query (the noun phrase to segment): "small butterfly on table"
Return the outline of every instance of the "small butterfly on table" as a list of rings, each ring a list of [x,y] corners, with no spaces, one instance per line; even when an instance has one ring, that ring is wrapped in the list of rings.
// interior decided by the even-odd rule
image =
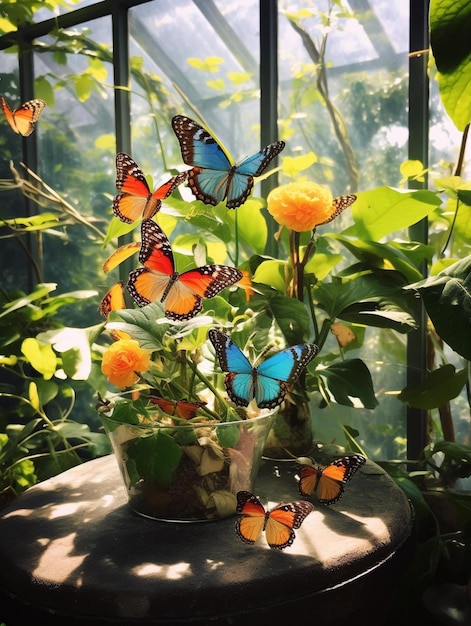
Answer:
[[[363,466],[367,459],[361,455],[355,454],[335,459],[325,467],[316,467],[313,465],[304,465],[300,467],[299,474],[299,481],[298,485],[300,494],[305,497],[310,497],[315,491],[320,503],[328,505],[336,503],[344,493],[344,485],[349,482],[358,469]]]
[[[225,387],[230,398],[237,406],[247,406],[254,398],[259,408],[274,408],[281,403],[289,390],[289,386],[294,384],[304,369],[316,355],[319,349],[317,345],[309,343],[296,345],[278,352],[266,359],[257,367],[251,364],[239,347],[228,336],[216,329],[209,329],[208,336],[214,347],[222,371],[227,373],[225,379]]]
[[[187,172],[189,187],[197,199],[207,204],[216,205],[226,199],[226,208],[233,209],[243,204],[249,196],[254,184],[254,177],[260,176],[275,157],[284,149],[285,145],[283,141],[274,142],[236,165],[231,156],[206,129],[193,120],[185,116],[177,115],[172,118],[172,126],[179,142],[182,156],[184,163],[193,168]]]
[[[186,171],[171,178],[152,193],[142,171],[135,161],[125,153],[119,152],[116,157],[116,187],[121,192],[114,197],[112,208],[115,216],[125,223],[131,223],[139,219],[152,218],[160,209],[162,200],[168,197],[186,178]]]
[[[243,275],[241,271],[233,267],[215,264],[210,264],[195,268],[182,273],[176,272],[173,254],[170,243],[161,228],[152,219],[143,219],[141,226],[141,245],[139,255],[139,261],[145,266],[131,271],[127,284],[129,292],[136,303],[141,307],[153,302],[159,301],[164,305],[166,317],[175,320],[187,320],[193,317],[202,310],[202,298],[211,298],[217,295],[225,288],[234,284],[242,279]]]
[[[239,491],[237,495],[237,505],[236,512],[239,516],[236,522],[235,530],[239,539],[245,543],[254,544],[264,530],[268,545],[271,549],[282,550],[291,545],[295,538],[294,529],[298,529],[309,514],[314,510],[314,506],[308,501],[295,501],[284,504],[279,504],[267,512],[259,499],[253,494],[247,491]]]
[[[3,111],[10,126],[14,132],[25,137],[31,135],[35,128],[35,125],[42,111],[47,103],[40,99],[33,99],[26,102],[14,110],[11,109],[4,97],[1,97],[1,104]]]

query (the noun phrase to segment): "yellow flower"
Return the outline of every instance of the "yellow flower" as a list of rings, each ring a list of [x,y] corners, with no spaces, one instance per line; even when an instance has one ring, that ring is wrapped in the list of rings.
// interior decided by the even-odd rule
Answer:
[[[335,210],[332,194],[328,188],[313,182],[294,182],[274,188],[269,194],[267,200],[267,207],[269,212],[278,223],[285,226],[291,230],[302,232],[310,230],[319,225],[330,221]]]
[[[147,370],[150,364],[150,356],[149,352],[141,348],[136,340],[124,339],[115,342],[107,349],[103,356],[101,368],[102,372],[106,376],[110,383],[122,390],[131,386],[138,381],[139,375],[135,372],[141,372]]]

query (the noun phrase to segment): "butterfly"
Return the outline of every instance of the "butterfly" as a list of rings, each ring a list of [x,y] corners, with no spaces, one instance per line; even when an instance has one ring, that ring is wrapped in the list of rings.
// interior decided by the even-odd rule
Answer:
[[[242,272],[236,268],[217,264],[204,265],[179,274],[176,270],[171,246],[166,236],[159,226],[151,219],[143,219],[141,226],[141,246],[139,254],[139,261],[145,266],[132,271],[129,275],[127,286],[132,297],[137,304],[142,307],[152,302],[159,301],[164,305],[166,317],[175,320],[187,320],[193,317],[202,310],[202,298],[213,298],[225,288],[241,280],[243,276]]]
[[[161,201],[169,196],[186,178],[186,171],[171,178],[152,193],[143,172],[132,158],[123,152],[119,152],[116,157],[116,187],[121,192],[114,197],[112,207],[114,215],[127,224],[141,218],[151,218],[158,212],[161,206]]]
[[[161,410],[169,415],[178,417],[181,419],[187,420],[196,417],[198,410],[206,405],[206,402],[196,401],[191,401],[184,399],[175,401],[156,396],[151,394],[149,399],[152,403],[157,405]]]
[[[332,205],[332,212],[328,218],[324,221],[316,225],[317,226],[326,224],[332,221],[341,213],[355,202],[357,198],[357,196],[353,194],[347,194],[349,195],[344,195],[334,198]]]
[[[269,547],[276,550],[282,550],[291,545],[295,538],[294,529],[298,529],[306,517],[315,509],[311,502],[303,501],[295,501],[284,504],[279,504],[267,512],[258,498],[253,494],[247,491],[238,491],[237,496],[237,505],[236,512],[239,516],[235,527],[237,536],[245,543],[254,544],[264,530]]]
[[[110,312],[114,310],[117,310],[126,308],[123,287],[123,282],[119,281],[112,286],[107,292],[101,301],[98,308],[99,312],[103,317],[107,318]]]
[[[177,115],[172,118],[172,126],[179,142],[184,163],[193,167],[188,173],[188,185],[196,198],[207,204],[216,205],[226,199],[226,208],[233,209],[243,204],[250,194],[254,184],[254,177],[260,176],[272,160],[284,149],[285,145],[284,141],[278,141],[269,145],[236,165],[230,155],[224,150],[210,133],[196,122],[185,116]]]
[[[336,459],[323,468],[317,468],[311,465],[302,466],[298,485],[300,494],[307,497],[316,492],[319,502],[329,505],[337,502],[344,492],[344,486],[353,476],[358,469],[363,466],[366,460],[362,455],[356,454]]]
[[[33,99],[26,102],[13,111],[3,96],[1,98],[1,102],[3,111],[10,126],[14,132],[23,136],[26,137],[32,134],[39,116],[46,105],[45,101],[38,99]]]
[[[253,366],[237,345],[225,334],[215,329],[209,329],[208,336],[215,349],[219,364],[223,372],[227,372],[225,379],[225,387],[230,398],[237,406],[247,406],[254,398],[258,407],[263,408],[273,408],[279,405],[287,394],[290,385],[294,384],[303,370],[315,356],[319,349],[317,345],[308,343],[297,345],[283,350],[267,358],[257,367]]]

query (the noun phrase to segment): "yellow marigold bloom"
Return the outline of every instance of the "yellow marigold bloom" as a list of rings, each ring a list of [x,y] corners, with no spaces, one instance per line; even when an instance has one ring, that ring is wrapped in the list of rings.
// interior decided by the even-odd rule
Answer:
[[[149,352],[141,348],[136,340],[124,339],[115,342],[107,349],[103,356],[101,368],[102,372],[106,376],[110,383],[122,390],[131,386],[138,381],[139,377],[136,372],[146,371],[150,364],[150,356]]]
[[[278,223],[294,231],[301,232],[311,230],[318,225],[328,222],[335,211],[332,194],[328,188],[313,182],[294,182],[274,188],[269,194],[267,200],[268,211]]]

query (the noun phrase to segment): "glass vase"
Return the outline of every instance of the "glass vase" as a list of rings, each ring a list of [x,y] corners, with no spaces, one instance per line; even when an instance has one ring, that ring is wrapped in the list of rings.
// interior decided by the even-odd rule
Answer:
[[[190,522],[221,519],[236,514],[236,493],[241,490],[252,490],[258,471],[268,433],[272,424],[275,411],[264,410],[256,417],[230,422],[187,423],[180,425],[166,425],[156,422],[135,425],[117,421],[104,414],[100,416],[119,466],[131,509],[142,516],[156,520]]]

